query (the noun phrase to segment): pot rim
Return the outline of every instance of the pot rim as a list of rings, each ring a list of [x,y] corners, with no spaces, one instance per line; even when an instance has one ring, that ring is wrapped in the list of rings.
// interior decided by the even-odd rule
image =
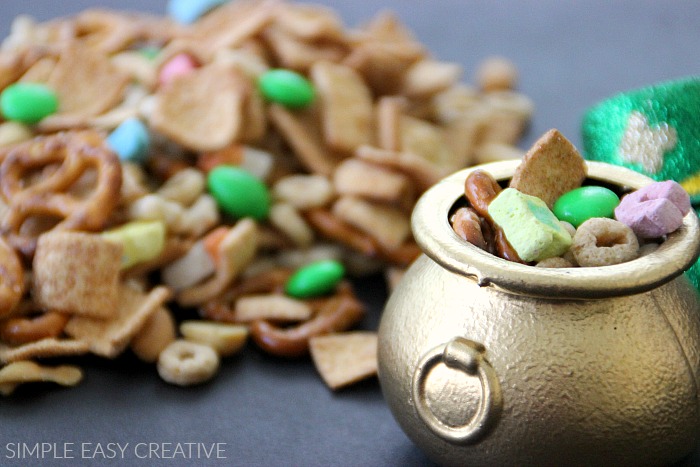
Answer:
[[[480,165],[461,170],[443,179],[424,193],[418,201],[412,215],[411,224],[416,241],[426,255],[447,269],[476,281],[478,285],[492,287],[508,292],[547,298],[568,299],[605,298],[646,292],[674,279],[690,267],[697,259],[700,252],[700,229],[698,217],[693,209],[684,218],[682,226],[668,237],[655,252],[625,263],[599,267],[553,268],[539,268],[508,261],[484,251],[460,238],[453,230],[448,219],[448,214],[457,201],[464,195],[464,182],[469,173],[478,169],[487,171],[498,181],[510,179],[521,160],[509,160]],[[651,178],[627,168],[606,163],[586,161],[588,178],[636,190],[655,181]]]

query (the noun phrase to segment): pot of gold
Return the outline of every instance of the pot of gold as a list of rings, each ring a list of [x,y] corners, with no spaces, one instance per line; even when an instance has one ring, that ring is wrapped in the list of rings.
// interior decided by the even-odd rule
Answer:
[[[411,219],[414,235],[424,254],[413,263],[387,301],[379,329],[379,374],[382,390],[396,420],[411,439],[435,461],[444,465],[654,465],[672,463],[692,451],[699,442],[700,332],[700,296],[683,274],[697,258],[700,250],[699,220],[692,210],[683,217],[680,228],[658,240],[659,246],[652,252],[622,263],[600,266],[549,268],[509,261],[463,240],[450,223],[456,209],[465,205],[465,180],[477,169],[488,173],[502,186],[507,186],[521,161],[504,161],[464,170],[444,179],[421,196]],[[584,185],[602,185],[621,195],[651,184],[653,180],[625,168],[602,163],[580,161],[585,168]]]

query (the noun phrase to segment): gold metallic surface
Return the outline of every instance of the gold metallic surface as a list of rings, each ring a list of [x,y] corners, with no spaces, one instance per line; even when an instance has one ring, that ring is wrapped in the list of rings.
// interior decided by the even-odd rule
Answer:
[[[433,459],[442,465],[665,465],[681,458],[695,448],[700,440],[700,297],[682,274],[700,254],[700,228],[695,213],[687,215],[682,226],[655,253],[625,264],[593,268],[543,269],[507,262],[462,241],[449,226],[448,213],[461,196],[468,169],[448,177],[424,194],[416,207],[412,220],[415,237],[425,253],[412,265],[386,304],[379,330],[379,374],[382,390],[393,414],[407,435]],[[647,177],[617,166],[588,162],[589,178],[634,189],[652,182]],[[482,165],[499,180],[508,180],[519,161]]]

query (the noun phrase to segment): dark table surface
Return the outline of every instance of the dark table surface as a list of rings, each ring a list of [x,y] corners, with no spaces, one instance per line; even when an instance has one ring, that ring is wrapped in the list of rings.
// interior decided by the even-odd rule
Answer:
[[[264,355],[250,345],[241,355],[225,360],[219,375],[208,385],[184,389],[164,384],[153,367],[128,356],[112,361],[86,357],[75,360],[85,369],[85,379],[76,389],[34,388],[0,400],[0,465],[364,465],[431,465],[430,461],[410,442],[393,419],[383,399],[376,378],[334,394],[324,386],[310,360],[284,361]],[[511,58],[520,71],[519,89],[536,103],[536,114],[521,147],[526,148],[547,129],[557,128],[580,148],[580,118],[587,107],[615,93],[700,72],[700,2],[620,1],[597,0],[566,2],[557,0],[523,1],[409,0],[317,0],[338,10],[347,26],[358,25],[383,9],[393,10],[437,58],[463,64],[465,82],[472,82],[477,63],[493,53]],[[96,6],[164,13],[166,0],[1,0],[0,5],[0,36],[7,36],[12,18],[24,12],[42,20]],[[386,292],[380,276],[359,282],[360,293],[371,309],[362,327],[376,330]],[[203,451],[197,459],[159,459],[155,456],[171,457],[176,443],[218,448],[221,459],[206,459]],[[41,459],[18,459],[18,446],[55,442],[57,450]],[[139,442],[160,447],[158,451],[141,458],[147,451],[134,449]],[[683,465],[700,465],[698,452],[683,461]],[[127,445],[122,460],[117,444]],[[102,456],[117,456],[111,462]]]

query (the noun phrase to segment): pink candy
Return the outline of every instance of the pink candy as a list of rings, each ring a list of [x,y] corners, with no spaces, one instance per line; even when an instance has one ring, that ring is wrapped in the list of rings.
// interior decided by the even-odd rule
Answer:
[[[189,55],[185,53],[180,53],[169,59],[160,69],[158,78],[160,85],[164,85],[168,83],[178,76],[186,74],[198,67],[198,63]]]
[[[669,180],[662,182],[655,182],[623,197],[615,212],[616,219],[630,227],[639,238],[657,238],[677,230],[683,224],[683,217],[690,211],[691,207],[689,195],[677,182]]]

